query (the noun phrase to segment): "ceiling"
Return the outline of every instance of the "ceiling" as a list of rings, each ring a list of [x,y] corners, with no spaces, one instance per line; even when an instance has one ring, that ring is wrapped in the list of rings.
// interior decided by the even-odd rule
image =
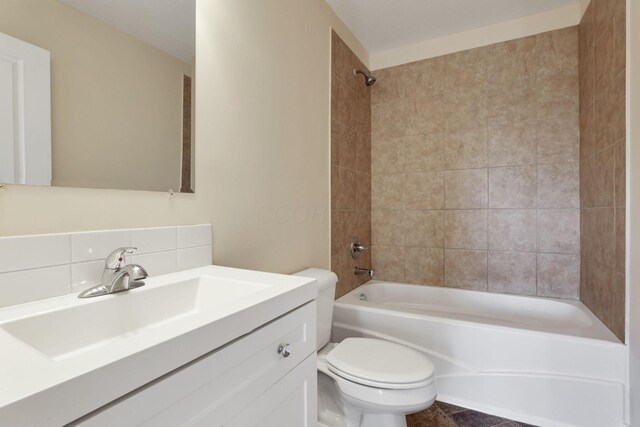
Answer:
[[[423,41],[478,28],[505,21],[553,9],[575,3],[577,0],[326,0],[341,19],[354,34],[369,53],[373,54]]]
[[[140,40],[190,64],[195,56],[195,0],[60,0],[60,1],[117,29],[131,35]]]

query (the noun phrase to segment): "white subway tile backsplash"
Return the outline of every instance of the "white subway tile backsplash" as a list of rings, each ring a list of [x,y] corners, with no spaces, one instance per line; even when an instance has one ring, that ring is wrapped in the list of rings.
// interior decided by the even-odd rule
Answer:
[[[161,227],[157,228],[136,229],[132,230],[132,245],[138,249],[136,254],[144,254],[156,252],[175,250],[177,247],[177,227]]]
[[[51,234],[49,235],[6,237],[0,238],[0,273],[21,270],[68,264],[70,261],[70,238],[68,234]]]
[[[93,232],[71,233],[71,240],[72,249],[71,256],[71,262],[80,262],[104,259],[114,250],[120,247],[128,247],[132,246],[132,234],[131,230],[117,230],[113,231],[103,231]]]
[[[212,263],[212,246],[201,246],[198,247],[182,249],[178,249],[177,254],[177,270],[179,271],[211,265]]]
[[[177,226],[177,247],[178,249],[210,245],[212,244],[212,229],[210,224],[200,224],[202,225],[184,226]]]
[[[71,264],[71,292],[79,292],[99,284],[104,268],[104,261],[99,260],[93,261]]]
[[[158,252],[131,256],[129,262],[141,265],[147,272],[150,278],[151,277],[177,272],[177,250],[172,250],[170,251]]]
[[[107,255],[119,247],[138,247],[136,254],[127,256],[126,262],[139,264],[146,269],[151,277],[212,264],[211,225],[204,224],[191,226],[145,228],[28,236],[6,237],[0,239],[0,307],[22,303],[85,290],[99,283],[104,269],[104,261]]]
[[[70,289],[70,268],[68,264],[60,266],[27,270],[0,274],[0,307],[4,307],[57,296],[67,294]]]

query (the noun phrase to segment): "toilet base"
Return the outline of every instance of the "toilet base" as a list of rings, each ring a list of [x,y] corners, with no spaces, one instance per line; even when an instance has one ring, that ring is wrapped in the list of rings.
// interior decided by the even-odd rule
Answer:
[[[360,427],[378,427],[382,426],[389,427],[407,427],[406,416],[403,414],[378,414],[366,413],[362,415]]]

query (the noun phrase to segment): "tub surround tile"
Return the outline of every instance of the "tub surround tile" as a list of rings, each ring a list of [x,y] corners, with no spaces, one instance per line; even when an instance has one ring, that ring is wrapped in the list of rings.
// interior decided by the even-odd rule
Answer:
[[[442,108],[444,100],[444,95],[442,91],[435,91],[429,94],[406,99],[406,120],[405,135],[415,135],[442,132],[444,128],[445,114]]]
[[[387,244],[401,244],[404,237],[404,219],[400,218],[389,223],[385,221],[390,217],[380,210],[404,209],[405,203],[404,189],[405,147],[404,136],[408,121],[405,114],[407,110],[404,98],[404,67],[375,72],[378,82],[372,87],[364,86],[361,76],[353,76],[353,68],[369,71],[336,33],[332,31],[332,64],[331,75],[332,85],[331,198],[331,268],[338,276],[336,299],[370,279],[366,276],[354,276],[353,269],[356,265],[350,254],[350,245],[354,236],[359,236],[364,246],[372,246],[372,239]],[[368,251],[363,253],[357,262],[360,267],[371,267],[371,255]],[[371,219],[389,227],[378,231],[372,236]],[[372,156],[376,160],[372,166]]]
[[[537,42],[536,56],[537,70],[537,78],[542,78],[550,76],[566,76],[576,78],[578,77],[578,27],[574,26],[554,31],[543,33],[536,36]]]
[[[548,254],[538,254],[537,265],[538,270],[537,273],[538,278],[537,289],[537,296],[558,298],[579,299],[580,263],[580,257],[576,255]]]
[[[363,172],[357,172],[356,175],[357,184],[356,185],[356,211],[371,211],[371,200],[372,196],[371,191],[372,191],[371,184],[371,175]]]
[[[548,120],[567,115],[573,115],[577,116],[579,109],[579,99],[578,80],[576,77],[556,76],[551,76],[537,79],[536,83],[537,105],[537,114],[538,120]]]
[[[626,203],[626,141],[622,140],[617,143],[614,148],[615,152],[614,192],[614,205],[617,207],[624,207]]]
[[[377,279],[381,280],[404,283],[406,282],[405,269],[405,247],[378,246],[374,246],[371,250],[372,263],[375,267]]]
[[[530,209],[497,209],[489,211],[488,220],[488,244],[489,250],[518,251],[535,252],[537,248],[536,238],[537,234],[537,214],[536,210]]]
[[[354,170],[357,170],[357,135],[355,130],[344,125],[339,122],[336,122],[335,142],[332,138],[332,144],[336,144],[337,153],[338,155],[337,164],[341,167]],[[332,132],[332,137],[335,135]]]
[[[625,231],[626,227],[625,220],[626,212],[626,208],[616,208],[615,211],[615,268],[618,273],[625,274],[625,267],[626,263],[625,259],[626,247],[625,249],[626,239],[626,235]]]
[[[489,170],[489,207],[494,208],[535,208],[537,204],[536,198],[537,192],[537,172],[535,166],[516,166],[514,167],[493,168]]]
[[[472,209],[476,208],[481,209],[487,208],[488,192],[487,193],[488,183],[487,169],[475,169],[473,170],[465,170],[447,171],[444,173],[445,181],[445,207],[448,209]]]
[[[336,208],[339,210],[355,210],[356,206],[357,190],[357,172],[353,170],[340,167],[338,167],[336,201]],[[374,181],[371,185],[375,185]]]
[[[535,122],[529,121],[530,122],[510,123],[506,124],[490,125],[488,131],[488,166],[493,167],[535,164],[537,155],[537,139],[536,126]]]
[[[413,94],[419,95],[427,95],[442,90],[444,86],[444,75],[445,57],[436,57],[407,64],[403,83],[406,96],[409,97]],[[402,65],[398,68],[405,68]]]
[[[445,192],[444,176],[442,172],[423,172],[421,173],[407,173],[405,180],[406,209],[442,209],[444,204]]]
[[[418,284],[423,284],[435,286],[442,286],[444,283],[444,250],[435,248],[406,247],[406,262],[405,269],[406,275],[405,279],[407,283]]]
[[[524,295],[536,295],[536,270],[537,262],[535,253],[507,252],[489,252],[488,259],[488,288],[490,292],[510,293]]]
[[[445,286],[474,290],[487,291],[487,251],[475,251],[461,250],[445,249]]]
[[[555,253],[576,254],[580,254],[580,211],[577,209],[547,209],[538,211],[538,248],[541,253]]]
[[[376,71],[377,83],[371,87],[371,103],[373,104],[386,103],[405,98],[405,86],[404,81],[407,68],[406,66],[399,66]]]
[[[531,79],[516,79],[512,80],[491,80],[488,84],[487,107],[487,122],[489,126],[495,126],[531,122],[535,128],[536,117],[535,113],[537,106],[535,80]]]
[[[406,132],[406,110],[404,101],[395,101],[386,103],[377,104],[371,105],[371,138],[374,145],[378,139],[391,138],[401,136],[405,136]]]
[[[579,165],[576,161],[572,163],[546,164],[538,165],[538,208],[580,208],[579,191]]]
[[[487,167],[488,146],[487,141],[487,131],[486,126],[478,128],[456,131],[449,131],[446,136],[444,142],[444,168],[448,170],[459,169],[474,169]]]
[[[405,151],[404,138],[394,138],[386,140],[382,140],[378,143],[372,146],[371,165],[371,170],[373,175],[388,174],[403,173],[405,169]]]
[[[616,235],[615,208],[595,208],[593,209],[583,209],[581,212],[581,224],[582,230],[581,239],[584,246],[584,256],[610,268],[615,268]],[[597,238],[592,238],[592,236],[597,236]]]
[[[435,133],[433,134],[425,134],[405,137],[405,172],[410,173],[437,171],[443,169],[443,160],[444,156],[443,151],[443,133]]]
[[[371,216],[372,238],[371,244],[378,246],[405,246],[405,210],[377,210],[372,212]],[[347,236],[349,234],[345,232]],[[347,245],[351,242],[349,241]]]
[[[399,219],[386,219],[379,213],[372,225],[374,238],[381,246],[403,248],[407,256],[424,263],[423,267],[404,262],[405,278],[414,282],[434,271],[424,249],[444,250],[444,284],[450,286],[532,295],[537,293],[538,253],[562,254],[578,256],[580,252],[580,187],[593,187],[583,183],[583,162],[608,146],[596,144],[597,107],[616,120],[620,113],[613,107],[613,100],[620,98],[621,88],[598,107],[580,102],[579,94],[586,92],[585,85],[591,84],[595,103],[595,67],[592,53],[590,81],[577,72],[588,58],[580,58],[579,51],[593,46],[580,40],[578,26],[563,29],[378,71],[377,75],[395,81],[374,88],[372,114],[382,120],[373,124],[373,173],[373,211],[391,210],[405,213],[404,236],[399,235]],[[589,123],[592,131],[581,136],[590,145],[581,148],[580,123]],[[612,124],[605,138],[612,146],[620,127]],[[474,260],[462,268],[463,258],[452,257],[452,250],[457,250]],[[579,277],[572,277],[575,282],[564,285],[569,295],[578,287]],[[518,275],[517,282],[507,284],[505,271]],[[612,157],[620,165],[623,161],[619,149]],[[623,171],[619,170],[612,183],[622,182]],[[527,260],[515,268],[509,260]],[[604,198],[593,193],[590,198],[595,201]]]
[[[405,174],[381,175],[374,175],[372,177],[372,209],[404,209],[405,205]],[[355,189],[355,182],[351,183],[344,183],[344,185],[352,185]],[[337,208],[340,209],[339,203]]]
[[[445,248],[458,249],[487,250],[487,210],[447,210],[445,213]]]
[[[536,57],[536,36],[531,36],[492,45],[487,47],[487,71],[489,81],[496,81],[513,80],[517,81],[534,79],[536,71],[536,62],[540,63],[540,59]]]
[[[595,107],[591,104],[585,111],[581,112],[579,120],[580,126],[580,137],[579,141],[580,145],[580,160],[586,159],[594,155],[596,150],[595,131],[595,117],[594,113]]]
[[[438,248],[443,248],[444,241],[445,211],[439,210],[407,210],[405,219],[404,240],[404,244],[409,247]]]

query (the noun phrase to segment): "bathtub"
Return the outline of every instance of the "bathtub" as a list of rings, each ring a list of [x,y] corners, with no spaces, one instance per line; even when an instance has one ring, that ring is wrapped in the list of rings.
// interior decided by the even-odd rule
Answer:
[[[503,417],[541,426],[612,427],[623,426],[625,417],[625,347],[581,302],[490,293],[436,287],[371,281],[335,301],[332,335],[336,343],[351,336],[372,337],[398,342],[426,354],[435,364],[439,400]]]

